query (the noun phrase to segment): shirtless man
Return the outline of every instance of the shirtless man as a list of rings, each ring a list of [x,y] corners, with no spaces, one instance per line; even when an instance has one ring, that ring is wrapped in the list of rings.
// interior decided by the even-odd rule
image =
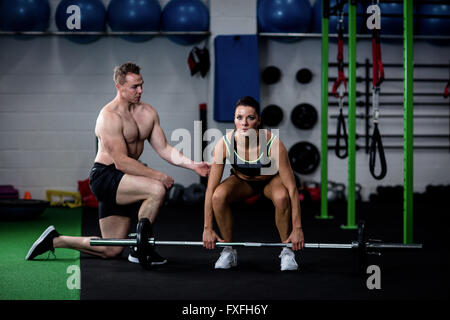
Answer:
[[[126,238],[130,227],[130,217],[137,214],[138,218],[147,218],[153,223],[164,201],[166,192],[174,183],[173,178],[162,172],[149,168],[138,161],[143,151],[145,139],[149,142],[161,158],[172,164],[192,170],[204,177],[208,175],[210,167],[206,162],[196,163],[185,157],[177,150],[169,145],[160,124],[158,114],[152,106],[141,101],[144,80],[140,74],[140,68],[133,63],[129,62],[115,68],[114,73],[114,79],[117,93],[116,97],[101,110],[96,122],[95,133],[98,138],[98,152],[89,176],[91,189],[99,201],[99,222],[102,238]],[[67,248],[76,250],[105,258],[113,258],[118,256],[123,252],[123,247],[90,246],[90,239],[98,237],[76,237],[60,235],[53,226],[49,226],[31,247],[25,259],[30,260],[39,255],[55,248]],[[152,255],[152,264],[163,264],[167,261],[155,252]],[[135,263],[139,262],[134,251],[132,250],[127,260]]]

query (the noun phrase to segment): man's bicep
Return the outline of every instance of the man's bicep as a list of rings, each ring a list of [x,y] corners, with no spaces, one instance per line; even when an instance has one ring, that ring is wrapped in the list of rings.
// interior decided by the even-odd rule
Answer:
[[[104,121],[99,127],[98,133],[99,139],[102,145],[105,149],[108,154],[115,160],[115,157],[122,155],[127,155],[127,149],[125,141],[123,136],[122,127],[119,121],[112,119],[107,119],[111,121]]]
[[[159,119],[157,115],[155,115],[155,119],[151,133],[149,138],[148,141],[157,152],[161,150],[166,147],[167,143],[167,140],[165,135],[161,127],[160,126]]]

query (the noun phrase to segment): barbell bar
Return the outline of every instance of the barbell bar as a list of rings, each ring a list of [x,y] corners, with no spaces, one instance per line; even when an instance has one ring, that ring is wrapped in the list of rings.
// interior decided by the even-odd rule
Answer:
[[[369,240],[366,244],[366,246],[373,249],[390,250],[401,249],[399,250],[408,249],[422,249],[422,244],[385,243],[378,240]],[[292,247],[292,243],[270,243],[248,242],[216,242],[216,246],[220,247],[225,246],[250,247]],[[313,249],[354,249],[358,248],[358,241],[354,241],[351,243],[305,243],[304,248]],[[161,245],[170,246],[203,246],[203,242],[199,241],[164,241],[156,240],[153,238],[149,238],[149,244],[157,246]],[[123,239],[94,239],[93,242],[95,246],[118,246],[112,243],[122,243]],[[131,245],[135,245],[135,239],[126,239]],[[127,235],[131,238],[136,238],[136,233],[131,233]]]
[[[136,252],[140,263],[143,268],[147,269],[151,269],[151,254],[155,246],[203,246],[203,242],[199,241],[165,241],[155,240],[151,223],[148,219],[144,218],[139,220],[137,227],[137,232],[130,235],[135,238],[125,239],[113,239],[93,238],[89,241],[91,246],[133,246],[137,248]],[[400,250],[401,251],[422,249],[422,244],[385,243],[378,240],[372,240],[366,241],[365,234],[365,224],[362,220],[358,226],[358,236],[357,240],[350,243],[305,243],[303,248],[310,249],[352,249],[356,251],[359,259],[359,265],[361,272],[365,272],[365,267],[367,263],[367,255],[373,253],[378,254],[382,251]],[[216,242],[216,246],[221,247],[225,246],[246,247],[292,247],[292,243],[272,243],[250,242]]]
[[[249,242],[216,242],[216,246],[221,247],[225,246],[248,247],[292,247],[292,243],[271,243]],[[91,239],[90,246],[137,246],[137,239]],[[203,246],[203,242],[199,241],[166,241],[156,240],[153,238],[148,238],[148,244],[154,246]],[[337,249],[352,249],[358,246],[357,241],[352,243],[345,244],[339,243],[305,243],[305,248],[313,248],[318,249],[322,248]]]

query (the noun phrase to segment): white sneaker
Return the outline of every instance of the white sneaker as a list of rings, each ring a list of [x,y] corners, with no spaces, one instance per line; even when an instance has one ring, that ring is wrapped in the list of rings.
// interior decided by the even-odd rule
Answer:
[[[298,270],[298,265],[295,259],[295,255],[293,251],[289,248],[285,247],[286,248],[283,248],[279,256],[280,259],[281,257],[281,271]]]
[[[235,267],[237,264],[237,254],[236,250],[231,247],[227,246],[225,247],[224,247],[219,258],[216,262],[215,265],[215,269],[228,269],[231,267]]]

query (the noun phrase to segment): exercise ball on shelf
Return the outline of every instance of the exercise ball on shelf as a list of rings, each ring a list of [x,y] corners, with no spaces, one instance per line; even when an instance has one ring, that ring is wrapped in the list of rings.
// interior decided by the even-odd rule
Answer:
[[[315,0],[315,1],[312,7],[312,11],[311,32],[314,33],[321,33],[322,31],[322,0]]]
[[[381,29],[380,36],[387,35],[403,35],[403,17],[402,19],[403,11],[403,4],[397,3],[381,3],[379,4],[381,15]],[[390,15],[392,14],[399,15],[399,17],[395,17],[385,16],[386,15]],[[370,30],[367,31],[370,33]]]
[[[46,31],[49,25],[50,7],[48,0],[0,0],[0,29],[6,31],[22,32],[25,31]]]
[[[450,5],[441,4],[437,3],[431,3],[427,4],[423,4],[419,5],[417,11],[418,15],[418,19],[416,21],[416,26],[415,30],[418,35],[435,36],[450,36],[450,30],[449,26],[450,22]],[[433,44],[440,45],[450,45],[450,39],[429,39],[428,41]],[[432,17],[420,17],[420,15],[439,15],[436,18]],[[447,16],[446,18],[442,16]]]
[[[90,43],[100,38],[100,35],[76,35],[77,32],[105,32],[106,16],[106,8],[100,0],[62,0],[56,8],[55,17],[56,25],[59,31],[67,32],[71,32],[75,33],[66,37],[70,40],[77,43]],[[74,21],[73,17],[78,13],[68,8],[73,5],[79,6],[79,13],[80,25],[69,28]]]
[[[158,0],[111,0],[108,6],[107,13],[107,21],[112,31],[121,32],[156,32],[160,30],[161,11],[161,7]],[[151,35],[127,35],[125,36],[121,36],[121,38],[134,42],[144,42],[154,37]]]
[[[266,33],[305,33],[310,32],[310,27],[312,12],[312,8],[309,0],[279,0],[275,1],[271,0],[258,0],[257,7],[257,20],[259,32]],[[294,42],[300,40],[299,38],[287,37],[272,37],[273,40],[284,42]]]
[[[316,33],[321,33],[322,27],[322,0],[316,0],[313,6],[312,11],[312,25],[311,32]],[[364,12],[362,4],[358,3],[357,6],[357,18],[356,16],[357,24],[357,28],[356,33],[361,34],[366,33],[366,27],[365,23]],[[337,25],[339,20],[337,15],[330,15],[329,20],[329,34],[337,34]],[[343,24],[344,22],[344,34],[348,33],[348,17],[344,14]],[[344,13],[348,13],[348,5],[346,2],[343,7]],[[336,5],[336,0],[330,0],[330,8]],[[338,41],[334,38],[330,38],[330,41]]]
[[[172,0],[167,3],[162,12],[161,21],[162,31],[168,32],[173,31],[183,32],[196,31],[209,31],[210,22],[209,11],[203,2],[199,0]],[[175,43],[182,45],[191,45],[199,42],[205,39],[206,35],[169,35],[168,38]]]

